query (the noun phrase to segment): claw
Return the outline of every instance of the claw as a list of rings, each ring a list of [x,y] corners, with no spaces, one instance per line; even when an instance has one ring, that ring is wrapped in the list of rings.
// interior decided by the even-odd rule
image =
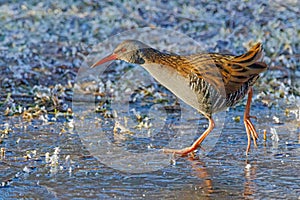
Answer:
[[[258,118],[254,116],[250,116],[250,111],[251,103],[253,92],[252,88],[251,87],[248,93],[248,98],[245,110],[244,117],[244,122],[247,134],[248,141],[247,150],[246,148],[246,153],[247,155],[250,149],[251,143],[251,137],[253,141],[255,147],[257,147],[257,143],[258,135],[256,130],[253,124],[250,119],[251,118],[257,119]]]
[[[256,120],[259,119],[255,116],[250,116],[247,118],[252,118]]]

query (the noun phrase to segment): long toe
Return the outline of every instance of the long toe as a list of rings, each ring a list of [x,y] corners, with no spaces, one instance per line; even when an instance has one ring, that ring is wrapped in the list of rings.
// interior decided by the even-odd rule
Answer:
[[[189,147],[186,148],[182,149],[163,149],[163,152],[166,153],[176,154],[178,155],[185,156],[189,154],[190,153],[192,153],[196,150]]]

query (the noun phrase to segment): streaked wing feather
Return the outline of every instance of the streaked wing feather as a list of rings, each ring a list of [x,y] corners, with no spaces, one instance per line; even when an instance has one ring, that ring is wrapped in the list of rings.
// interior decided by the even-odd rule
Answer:
[[[229,94],[237,91],[246,83],[250,80],[256,80],[256,76],[258,77],[260,73],[266,70],[267,66],[264,62],[260,62],[262,55],[262,45],[259,43],[254,46],[246,53],[238,56],[215,54],[203,54],[193,55],[188,58],[189,63],[195,66],[192,72],[196,74],[200,77],[204,79],[218,89],[225,88],[226,94]]]

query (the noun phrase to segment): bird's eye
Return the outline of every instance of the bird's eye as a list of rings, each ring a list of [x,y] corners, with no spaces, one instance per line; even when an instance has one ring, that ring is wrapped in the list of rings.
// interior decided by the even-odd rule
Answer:
[[[123,48],[119,51],[123,52],[126,52],[126,48]]]

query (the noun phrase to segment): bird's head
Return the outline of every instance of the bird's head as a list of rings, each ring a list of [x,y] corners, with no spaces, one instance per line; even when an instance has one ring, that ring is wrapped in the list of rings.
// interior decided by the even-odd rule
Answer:
[[[143,64],[146,62],[144,58],[144,53],[143,53],[145,49],[150,49],[151,47],[139,41],[135,40],[126,40],[121,43],[114,49],[113,53],[98,61],[91,66],[91,68],[93,68],[109,61],[116,60],[122,60],[130,63],[139,64]]]

